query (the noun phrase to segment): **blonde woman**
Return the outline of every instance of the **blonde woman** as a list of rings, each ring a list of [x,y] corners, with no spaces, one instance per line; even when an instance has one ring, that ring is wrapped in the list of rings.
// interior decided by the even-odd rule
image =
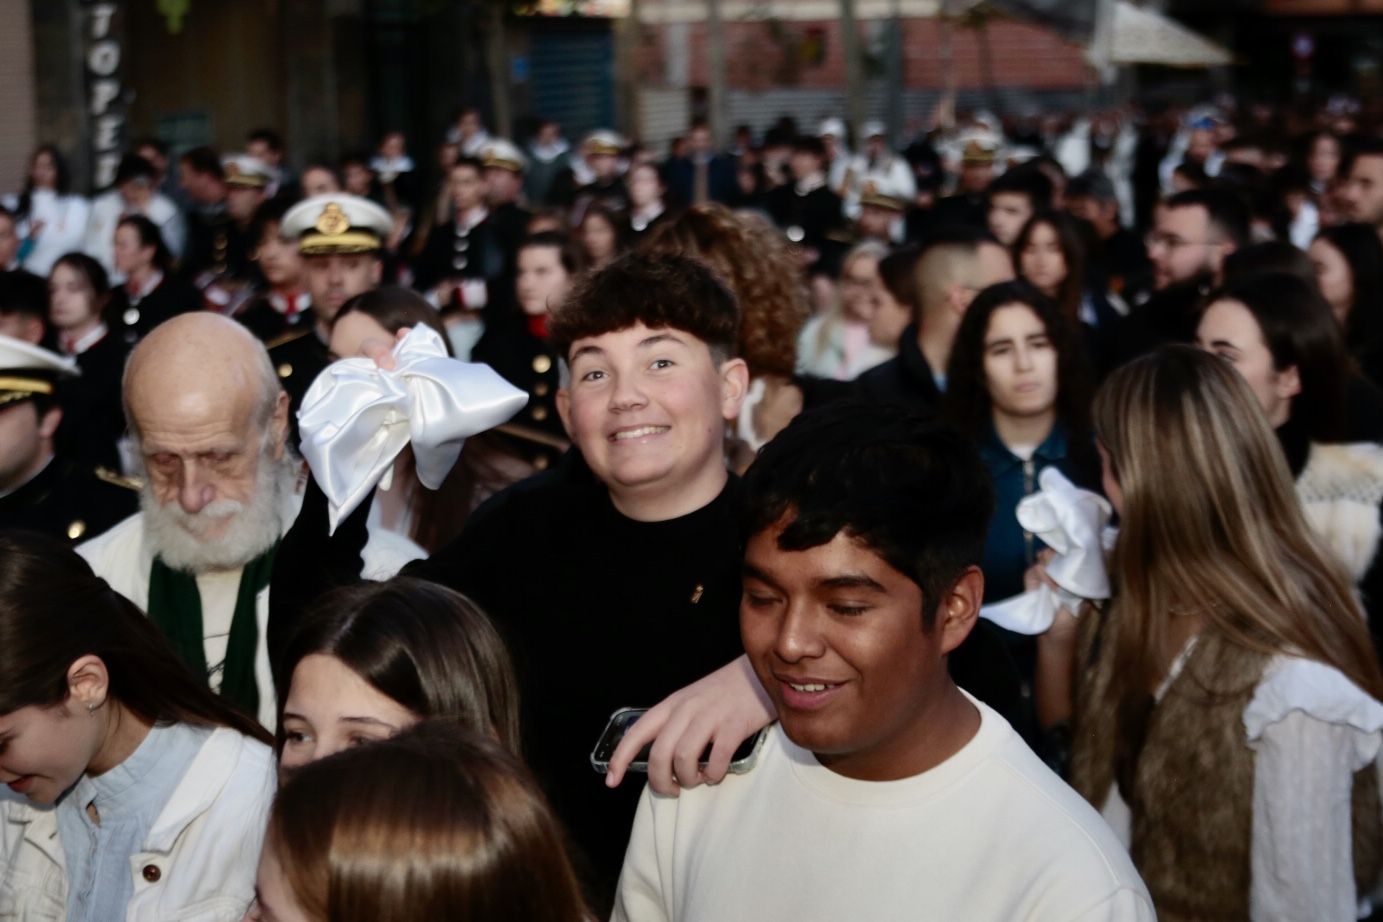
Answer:
[[[1105,612],[1088,607],[1076,623],[1066,616],[1040,641],[1041,701],[1048,716],[1066,704],[1064,680],[1074,677],[1071,782],[1125,835],[1162,920],[1245,919],[1355,919],[1363,897],[1378,884],[1380,824],[1376,762],[1383,737],[1383,678],[1348,578],[1310,534],[1277,441],[1246,383],[1221,359],[1186,347],[1169,347],[1139,359],[1111,375],[1096,399],[1095,410],[1105,489],[1122,521],[1110,565],[1116,594]]]
[[[852,248],[844,257],[838,283],[831,285],[832,303],[822,312],[811,318],[803,328],[798,340],[798,370],[802,373],[839,381],[851,381],[859,374],[893,357],[897,350],[872,343],[870,331],[882,286],[879,274],[879,264],[888,254],[887,247],[876,241],[865,241]]]

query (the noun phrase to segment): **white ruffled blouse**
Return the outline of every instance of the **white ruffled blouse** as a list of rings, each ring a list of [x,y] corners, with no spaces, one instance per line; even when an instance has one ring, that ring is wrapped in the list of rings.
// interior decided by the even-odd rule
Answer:
[[[1375,885],[1371,893],[1356,893],[1353,866],[1351,807],[1353,774],[1372,764],[1383,786],[1383,765],[1378,757],[1383,746],[1383,706],[1333,667],[1300,657],[1280,655],[1271,659],[1243,715],[1246,739],[1255,754],[1252,816],[1250,913],[1253,920],[1304,920],[1353,922],[1383,903],[1383,886]],[[1131,840],[1129,810],[1115,786],[1101,812],[1127,845]],[[1176,659],[1158,694],[1159,698],[1184,665],[1194,643],[1194,638]]]

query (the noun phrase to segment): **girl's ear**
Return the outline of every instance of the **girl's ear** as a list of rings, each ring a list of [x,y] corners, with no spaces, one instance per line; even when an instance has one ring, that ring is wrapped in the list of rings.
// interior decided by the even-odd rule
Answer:
[[[109,673],[103,661],[97,656],[89,654],[80,657],[71,664],[67,672],[68,699],[74,706],[86,711],[90,711],[107,703],[109,692]]]

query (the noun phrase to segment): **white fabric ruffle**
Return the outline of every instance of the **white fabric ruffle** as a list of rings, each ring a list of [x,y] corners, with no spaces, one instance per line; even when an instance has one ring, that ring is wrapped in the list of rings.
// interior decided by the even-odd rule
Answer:
[[[1358,687],[1337,669],[1316,661],[1294,656],[1277,656],[1270,662],[1242,716],[1249,744],[1262,738],[1266,729],[1294,712],[1301,712],[1313,719],[1354,729],[1354,751],[1356,762],[1351,769],[1357,771],[1376,760],[1383,745],[1383,704]]]
[[[982,607],[980,615],[1009,630],[1030,635],[1041,634],[1050,628],[1060,607],[1076,612],[1082,601],[1107,599],[1111,595],[1104,550],[1112,543],[1113,532],[1106,528],[1112,511],[1107,501],[1095,493],[1076,487],[1056,467],[1047,467],[1038,476],[1039,491],[1020,500],[1016,508],[1016,517],[1025,530],[1039,537],[1056,554],[1046,565],[1047,573],[1061,589],[1055,591],[1045,583],[1037,589]]]

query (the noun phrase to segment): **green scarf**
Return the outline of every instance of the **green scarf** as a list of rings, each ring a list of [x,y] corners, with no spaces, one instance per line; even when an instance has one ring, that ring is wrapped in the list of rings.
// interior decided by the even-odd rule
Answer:
[[[259,696],[255,675],[255,656],[258,643],[256,600],[260,591],[270,584],[278,541],[243,568],[230,629],[220,692],[222,696],[251,716],[258,713]],[[170,568],[156,555],[151,566],[147,616],[158,626],[190,668],[205,681],[209,675],[205,654],[203,617],[200,593],[194,574]]]

